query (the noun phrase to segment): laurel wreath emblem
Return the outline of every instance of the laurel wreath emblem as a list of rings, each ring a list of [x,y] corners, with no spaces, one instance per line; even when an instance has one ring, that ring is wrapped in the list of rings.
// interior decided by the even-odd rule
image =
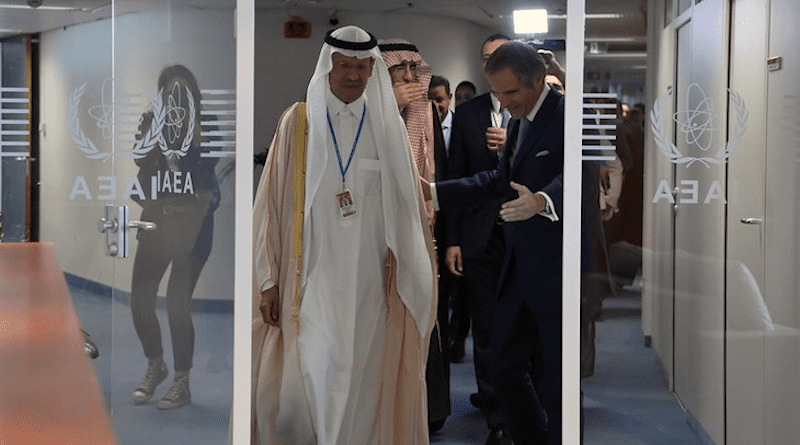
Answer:
[[[109,153],[101,152],[96,146],[85,134],[81,129],[78,114],[78,107],[86,88],[86,82],[73,91],[68,102],[67,113],[69,128],[71,135],[71,139],[86,156],[92,159],[104,159],[112,155]]]
[[[79,106],[88,84],[84,83],[73,91],[68,102],[67,116],[71,138],[81,152],[91,159],[100,159],[105,160],[116,155],[100,151],[94,142],[85,135],[81,128],[78,113]],[[119,153],[118,155],[129,156],[135,159],[140,159],[147,155],[157,143],[166,147],[162,134],[165,113],[160,92],[151,95],[154,116],[152,124],[144,137],[136,142],[132,150]]]
[[[709,168],[711,164],[719,165],[728,159],[740,145],[746,131],[748,116],[744,102],[738,94],[729,89],[729,96],[736,112],[736,122],[733,135],[727,143],[720,147],[713,156],[696,157],[684,156],[676,146],[664,133],[664,126],[662,118],[666,103],[672,94],[672,87],[667,92],[661,95],[654,104],[651,114],[651,125],[656,143],[663,154],[674,164],[685,164],[687,168],[697,161]]]

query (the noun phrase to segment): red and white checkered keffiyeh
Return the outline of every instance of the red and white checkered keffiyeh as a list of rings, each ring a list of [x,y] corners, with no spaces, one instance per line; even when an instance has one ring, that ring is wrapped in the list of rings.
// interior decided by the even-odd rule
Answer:
[[[381,53],[387,68],[407,62],[417,63],[417,80],[423,87],[425,91],[423,97],[409,104],[405,109],[404,118],[411,148],[419,174],[430,182],[434,181],[434,165],[433,118],[433,109],[427,93],[432,75],[432,69],[423,59],[419,52],[406,49],[394,50],[382,50]],[[389,39],[379,41],[380,46],[398,44],[411,46],[410,42],[400,39]],[[428,201],[426,205],[426,212],[429,218],[433,217],[434,211],[432,202]]]

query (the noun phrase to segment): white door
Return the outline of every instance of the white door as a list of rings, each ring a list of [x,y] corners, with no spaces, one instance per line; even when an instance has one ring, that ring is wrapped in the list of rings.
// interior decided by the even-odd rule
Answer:
[[[675,127],[674,144],[661,151],[675,163],[674,274],[674,391],[689,412],[696,418],[713,440],[721,443],[724,436],[724,373],[724,294],[725,188],[725,154],[719,150],[725,143],[727,91],[727,43],[728,1],[705,0],[686,10],[686,23],[677,29],[677,73],[674,90],[675,114],[661,117]]]
[[[731,118],[728,134],[729,145],[734,149],[728,164],[730,198],[727,218],[728,242],[726,292],[726,431],[728,444],[781,443],[765,441],[765,343],[769,312],[764,304],[765,202],[765,160],[767,156],[767,75],[766,62],[768,55],[769,0],[743,0],[735,3],[732,10],[730,90],[737,93],[730,102],[729,111]]]
[[[800,231],[797,226],[800,219],[800,142],[800,86],[797,81],[800,76],[800,49],[797,45],[797,19],[800,15],[800,4],[790,0],[772,0],[770,13],[769,56],[779,58],[780,68],[768,71],[768,83],[765,234],[766,243],[765,268],[765,304],[773,322],[772,329],[766,329],[764,366],[765,372],[765,443],[791,443],[800,437],[800,426],[794,413],[800,412],[800,389],[797,384],[800,366],[797,359],[800,354],[800,273]]]
[[[796,18],[800,12],[800,4],[784,0],[750,0],[737,3],[734,10],[732,52],[731,89],[742,90],[741,101],[731,103],[731,115],[739,115],[737,103],[748,104],[748,119],[745,132],[732,125],[729,137],[733,142],[742,133],[740,148],[730,162],[731,186],[737,193],[731,201],[728,219],[729,235],[726,329],[727,365],[727,444],[769,443],[774,445],[795,443],[800,431],[795,415],[800,407],[800,392],[796,384],[799,367],[797,357],[800,352],[800,311],[797,300],[800,280],[798,276],[798,226],[800,187],[800,137],[797,131],[800,112],[800,89],[797,84],[799,51],[797,45],[787,42],[786,36],[796,35]]]

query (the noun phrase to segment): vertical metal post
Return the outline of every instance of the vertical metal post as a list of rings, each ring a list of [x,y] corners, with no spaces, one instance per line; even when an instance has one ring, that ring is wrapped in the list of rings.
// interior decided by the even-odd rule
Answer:
[[[567,82],[574,86],[567,90],[565,98],[565,141],[563,198],[564,202],[563,272],[562,375],[562,444],[580,444],[580,289],[582,189],[582,152],[581,131],[575,131],[581,128],[583,78],[584,66],[585,0],[567,0],[566,62]]]
[[[254,0],[237,0],[235,15],[236,51],[236,156],[235,215],[235,234],[237,242],[235,247],[234,316],[234,352],[233,395],[231,440],[233,444],[250,444],[251,408],[251,341],[252,230],[253,175],[254,105],[254,66],[255,10]]]

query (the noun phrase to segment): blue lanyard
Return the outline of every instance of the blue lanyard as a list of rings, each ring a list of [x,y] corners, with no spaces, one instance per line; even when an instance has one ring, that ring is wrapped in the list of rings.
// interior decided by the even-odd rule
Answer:
[[[339,165],[342,178],[343,188],[345,183],[345,176],[351,164],[362,130],[365,118],[366,108],[366,104],[365,102],[357,133],[355,137],[348,161],[346,166],[343,166],[341,154],[331,119],[329,108],[327,111],[327,119]]]

